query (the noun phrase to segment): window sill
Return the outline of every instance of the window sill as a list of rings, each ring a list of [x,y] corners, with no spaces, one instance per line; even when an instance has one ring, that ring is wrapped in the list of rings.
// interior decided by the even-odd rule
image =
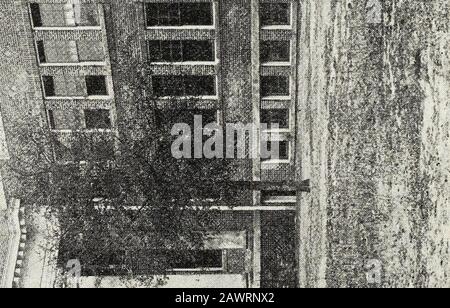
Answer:
[[[51,27],[47,27],[43,26],[45,27],[33,27],[33,30],[38,31],[70,31],[81,30],[85,31],[94,30],[102,30],[102,27],[100,26],[64,26],[66,27],[59,26]]]
[[[111,133],[113,132],[112,129],[84,129],[80,130],[64,129],[51,129],[52,132],[57,133],[67,134],[70,133]]]
[[[260,99],[265,100],[290,100],[293,98],[290,96],[264,96]]]
[[[70,63],[72,62],[62,63],[40,63],[40,66],[43,67],[61,67],[80,66],[106,66],[106,62],[99,62],[93,61],[91,62],[76,62]]]
[[[260,64],[262,65],[260,66],[267,67],[287,67],[293,65],[289,62],[265,62]]]
[[[267,25],[260,28],[263,30],[291,30],[293,29],[292,25]]]
[[[222,272],[225,270],[222,268],[199,268],[195,269],[173,269],[169,271],[177,273],[187,272],[191,273],[198,272]]]
[[[43,98],[46,100],[109,100],[113,98],[109,96],[71,96],[67,97],[63,96],[55,96],[47,97],[47,96]]]
[[[150,65],[171,65],[182,66],[186,65],[187,66],[191,65],[194,66],[198,65],[198,66],[202,65],[206,65],[213,66],[218,64],[218,62],[216,60],[215,62],[207,61],[201,62],[203,61],[187,61],[185,62],[151,62]]]
[[[147,26],[146,29],[149,30],[214,30],[217,28],[213,25],[207,25],[209,26],[204,25],[206,26]]]
[[[262,133],[271,134],[278,134],[276,133],[283,134],[287,134],[291,133],[291,130],[288,128],[282,128],[278,129],[270,129],[262,130]]]
[[[291,163],[290,159],[286,160],[277,160],[273,159],[275,160],[262,161],[261,164],[261,169],[265,170],[269,170],[274,169],[279,165],[284,165],[289,164]]]
[[[156,99],[161,100],[168,100],[166,101],[173,100],[186,100],[190,99],[197,100],[218,100],[218,96],[167,96],[163,97],[159,97]]]

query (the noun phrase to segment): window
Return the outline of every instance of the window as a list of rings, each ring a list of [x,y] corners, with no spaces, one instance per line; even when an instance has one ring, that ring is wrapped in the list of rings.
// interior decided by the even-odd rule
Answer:
[[[262,110],[261,111],[261,122],[262,124],[266,124],[268,129],[272,129],[272,124],[278,124],[278,128],[283,129],[288,129],[289,127],[289,110],[287,109],[264,109]]]
[[[98,9],[96,4],[88,4],[88,3],[68,5],[67,4],[47,3],[43,4],[31,3],[30,5],[31,17],[34,27],[64,27],[87,26],[99,26],[98,17]]]
[[[261,63],[274,62],[290,62],[290,41],[261,41]]]
[[[186,40],[182,41],[148,41],[150,60],[152,62],[183,62],[192,61],[190,62],[199,61],[215,61],[214,48],[214,41],[207,41]]]
[[[98,109],[96,110],[84,110],[84,114],[86,127],[88,129],[110,129],[111,127],[110,111],[105,109]]]
[[[106,80],[105,76],[87,76],[85,77],[86,83],[87,95],[90,96],[104,96],[108,95]]]
[[[38,53],[39,63],[46,63],[46,57],[45,53],[44,42],[42,41],[37,41],[37,47]]]
[[[261,25],[264,26],[286,25],[290,25],[290,3],[261,3],[261,9],[260,7],[261,15],[260,14],[261,21]]]
[[[153,84],[154,95],[161,97],[174,96],[211,96],[216,95],[216,85],[215,76],[155,76],[152,78]]]
[[[42,27],[42,21],[41,17],[40,8],[39,4],[35,3],[31,3],[30,6],[32,22],[34,27]]]
[[[297,195],[296,191],[262,191],[262,202],[267,204],[268,203],[296,203]]]
[[[168,252],[171,256],[170,259],[171,267],[175,270],[185,270],[208,269],[223,269],[223,255],[222,250],[198,250],[196,251],[192,251]]]
[[[37,41],[37,46],[40,63],[72,63],[96,61],[104,61],[103,43],[100,41],[73,41],[48,40],[44,41]]]
[[[263,97],[274,96],[289,96],[290,94],[289,77],[285,76],[262,76],[261,79],[261,94]]]
[[[278,157],[272,157],[264,158],[263,161],[280,160],[285,160],[283,161],[289,160],[290,155],[289,154],[289,141],[285,140],[283,141],[268,141],[267,144],[267,149],[270,154],[272,150],[275,150],[278,145],[279,153]]]
[[[146,3],[147,26],[151,27],[160,26],[208,26],[213,25],[213,19],[212,4],[210,3],[203,2],[199,3]]]
[[[43,76],[44,92],[45,96],[48,97],[56,96],[54,80],[52,76]]]
[[[56,129],[56,126],[54,114],[53,110],[48,110],[48,117],[49,125],[51,129]]]

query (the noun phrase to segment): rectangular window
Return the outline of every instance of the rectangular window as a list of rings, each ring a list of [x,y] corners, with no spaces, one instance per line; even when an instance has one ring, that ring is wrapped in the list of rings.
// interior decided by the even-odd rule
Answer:
[[[263,159],[263,161],[280,160],[289,160],[290,155],[289,154],[289,141],[285,140],[283,141],[268,141],[267,144],[267,149],[270,153],[277,145],[279,149],[279,153],[278,157],[270,157]]]
[[[46,63],[46,57],[45,53],[44,42],[42,41],[38,41],[36,42],[37,46],[38,53],[39,63]]]
[[[265,109],[261,110],[261,122],[262,124],[266,124],[268,129],[272,129],[275,128],[271,125],[273,124],[278,124],[278,128],[283,129],[288,129],[289,127],[289,110],[287,109]]]
[[[264,26],[290,25],[290,3],[261,3],[260,11],[261,25]]]
[[[195,251],[189,251],[171,252],[171,265],[174,270],[180,270],[187,269],[185,270],[206,269],[219,269],[223,268],[223,255],[222,250],[199,250]]]
[[[86,127],[88,129],[109,129],[111,128],[111,124],[110,111],[105,109],[98,109],[94,110],[84,110],[84,114]]]
[[[56,129],[56,126],[54,114],[53,110],[48,110],[48,117],[49,125],[51,129]]]
[[[261,94],[263,97],[276,96],[290,96],[289,76],[261,76]]]
[[[152,62],[211,62],[215,60],[214,41],[183,40],[183,41],[148,41],[150,60]]]
[[[296,203],[297,194],[296,191],[262,191],[262,202],[267,204],[268,203]]]
[[[159,97],[175,96],[211,96],[216,95],[216,80],[215,76],[155,76],[152,78],[153,84],[153,90],[155,95]]]
[[[42,27],[42,21],[39,4],[35,3],[31,3],[30,6],[32,22],[34,27]]]
[[[290,41],[261,41],[261,63],[274,62],[290,62]]]
[[[213,25],[213,11],[211,3],[202,2],[200,3],[146,3],[147,26],[151,27],[160,26],[208,26]]]
[[[108,94],[105,76],[87,76],[85,77],[86,83],[87,95],[90,96],[107,96]]]
[[[44,89],[44,93],[46,97],[51,97],[56,96],[55,90],[55,86],[54,79],[52,76],[43,76],[42,79],[43,79]]]
[[[89,4],[85,3],[81,4],[43,3],[41,4],[31,3],[30,6],[31,16],[34,27],[64,27],[87,26],[99,26],[98,13],[98,8],[96,4]]]

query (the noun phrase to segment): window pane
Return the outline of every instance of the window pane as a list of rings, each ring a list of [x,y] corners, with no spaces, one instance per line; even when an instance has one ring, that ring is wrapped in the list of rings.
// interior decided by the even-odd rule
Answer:
[[[110,114],[109,110],[84,110],[85,121],[87,130],[88,129],[107,129],[111,128],[111,123]]]
[[[46,63],[46,57],[45,53],[44,42],[42,41],[37,41],[37,47],[38,53],[39,63]]]
[[[42,21],[41,17],[40,8],[39,4],[35,3],[31,3],[30,5],[31,15],[34,27],[41,27],[42,25]]]
[[[183,61],[211,61],[211,62],[215,60],[214,49],[214,41],[201,41],[187,40],[182,42],[183,44]]]
[[[212,7],[211,3],[182,3],[180,5],[181,25],[212,25],[213,23],[212,11]]]
[[[270,62],[290,62],[290,41],[263,41],[261,44],[261,63]]]
[[[212,7],[211,3],[173,3],[169,4],[161,3],[146,3],[147,26],[174,26],[197,25],[213,25]]]
[[[267,146],[267,150],[270,152],[276,148],[278,145],[279,153],[278,157],[268,157],[263,159],[263,161],[274,160],[288,160],[289,158],[289,141],[268,141]],[[271,154],[275,156],[275,153]]]
[[[79,26],[97,26],[99,25],[98,16],[98,9],[97,4],[89,4],[85,3],[87,4],[75,4],[80,6],[80,8],[79,9],[75,9],[75,13],[79,12],[81,16],[76,16],[77,24]]]
[[[260,8],[261,14],[261,26],[280,25],[290,25],[290,3],[262,3]]]
[[[285,109],[270,109],[268,110],[261,110],[261,123],[263,124],[267,124],[267,128],[271,128],[274,123],[279,125],[279,128],[289,128],[289,110]]]
[[[78,49],[79,61],[87,62],[92,61],[104,61],[105,59],[105,55],[104,51],[103,42],[101,41],[78,41],[77,43]]]
[[[289,85],[289,77],[285,76],[265,76],[261,77],[261,94],[263,97],[272,96],[287,96],[290,94]]]
[[[90,96],[103,96],[108,95],[105,76],[86,76],[86,82],[87,94]]]
[[[163,61],[162,56],[160,42],[161,44],[161,41],[153,40],[152,41],[148,41],[148,50],[149,54],[150,62],[161,62]]]
[[[54,80],[52,76],[43,76],[44,90],[44,92],[46,97],[50,97],[55,96],[55,89]]]
[[[214,95],[216,94],[215,87],[215,76],[153,76],[153,88],[155,96],[193,96]]]
[[[221,250],[200,250],[198,251],[182,251],[176,252],[174,251],[170,253],[171,257],[171,264],[174,269],[184,269],[221,268],[223,267],[222,254]]]

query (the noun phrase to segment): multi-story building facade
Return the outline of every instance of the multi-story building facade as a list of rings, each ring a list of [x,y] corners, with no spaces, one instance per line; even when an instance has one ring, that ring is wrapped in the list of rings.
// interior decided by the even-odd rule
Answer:
[[[81,131],[93,134],[120,134],[135,111],[130,101],[130,89],[136,88],[136,80],[130,77],[138,66],[148,67],[151,72],[149,90],[156,99],[158,112],[170,114],[172,109],[183,108],[189,115],[199,114],[220,124],[233,123],[254,124],[257,128],[262,123],[279,123],[279,128],[258,129],[254,142],[259,145],[262,139],[274,136],[281,153],[277,159],[264,159],[252,157],[231,160],[233,180],[251,185],[229,204],[220,204],[213,230],[219,234],[208,242],[204,251],[198,253],[198,264],[181,264],[172,279],[180,284],[180,277],[184,277],[184,281],[204,286],[210,282],[211,275],[231,286],[246,287],[295,286],[297,278],[295,273],[297,240],[296,219],[299,154],[297,82],[299,29],[297,23],[299,4],[297,0],[261,1],[257,0],[121,1],[66,1],[32,0],[15,3],[21,11],[29,49],[30,68],[28,79],[33,82],[33,94],[30,98],[39,109],[42,121],[68,149],[75,146],[73,138],[75,132]],[[99,151],[110,152],[114,150],[113,142],[106,148],[103,142]],[[65,153],[57,152],[62,160]]]

